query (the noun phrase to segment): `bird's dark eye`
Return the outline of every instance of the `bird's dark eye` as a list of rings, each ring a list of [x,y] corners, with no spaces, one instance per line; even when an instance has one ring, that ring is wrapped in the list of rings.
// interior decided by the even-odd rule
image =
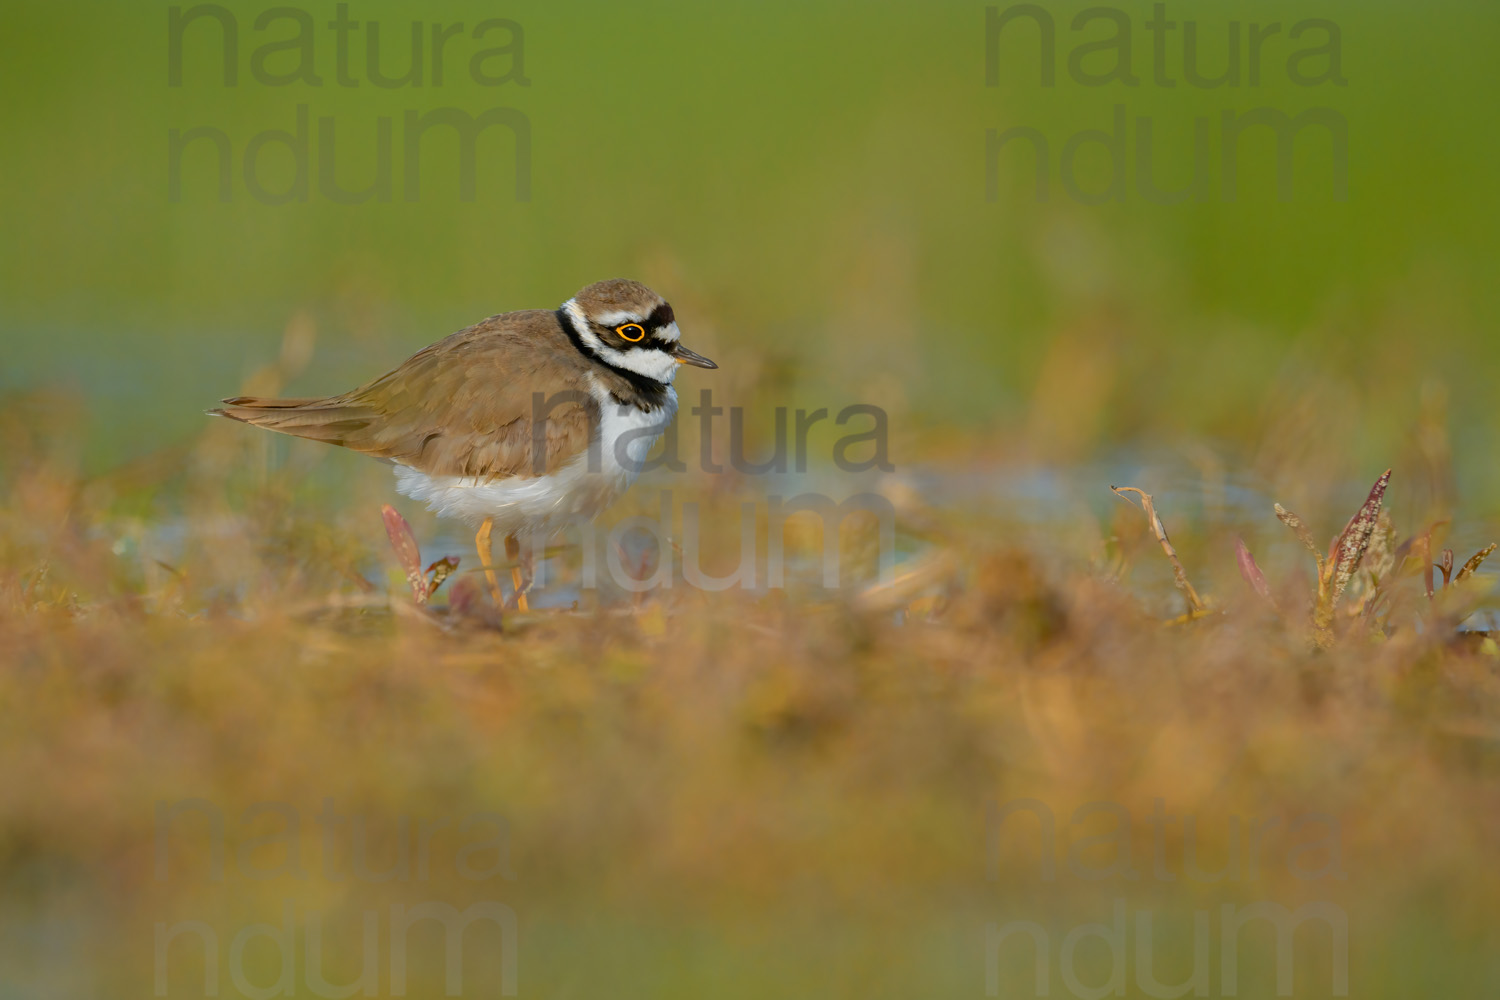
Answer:
[[[615,332],[623,339],[630,342],[639,342],[645,337],[646,331],[642,325],[635,323],[628,323],[616,328]]]

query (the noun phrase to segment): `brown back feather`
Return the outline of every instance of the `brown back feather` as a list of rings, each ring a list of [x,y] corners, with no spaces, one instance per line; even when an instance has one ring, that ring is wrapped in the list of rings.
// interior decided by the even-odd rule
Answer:
[[[427,474],[483,478],[524,477],[553,472],[587,448],[598,418],[597,405],[583,388],[588,362],[573,347],[550,311],[528,311],[495,316],[423,349],[392,372],[347,393],[323,398],[285,399],[235,397],[209,412],[278,432],[338,445],[415,468]],[[533,458],[533,427],[538,416],[545,418],[544,454],[540,463]]]

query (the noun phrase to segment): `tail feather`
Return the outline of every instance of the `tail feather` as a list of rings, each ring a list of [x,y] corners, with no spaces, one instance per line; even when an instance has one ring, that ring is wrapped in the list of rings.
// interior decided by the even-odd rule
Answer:
[[[221,400],[225,405],[262,409],[278,409],[306,407],[331,401],[326,397],[292,398],[274,399],[270,398],[250,396],[239,396]]]
[[[209,415],[220,416],[282,433],[337,445],[346,445],[350,438],[369,427],[371,415],[367,408],[349,404],[337,397],[293,399],[276,399],[242,396],[223,400],[224,406],[206,411]]]

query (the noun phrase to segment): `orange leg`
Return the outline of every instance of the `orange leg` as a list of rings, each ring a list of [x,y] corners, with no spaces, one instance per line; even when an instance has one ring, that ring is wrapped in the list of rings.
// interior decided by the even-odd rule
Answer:
[[[505,538],[506,556],[512,565],[511,572],[512,580],[517,603],[517,610],[523,613],[528,612],[528,603],[523,586],[523,577],[520,562],[520,545],[514,534]]]
[[[493,566],[491,546],[492,519],[487,517],[476,535],[475,544],[491,596],[496,608],[500,610],[503,606],[503,598]],[[507,540],[507,551],[509,548],[509,540]]]

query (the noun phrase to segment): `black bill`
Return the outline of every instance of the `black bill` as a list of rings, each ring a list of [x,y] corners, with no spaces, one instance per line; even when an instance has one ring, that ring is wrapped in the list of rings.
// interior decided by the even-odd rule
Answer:
[[[713,361],[694,352],[679,344],[674,347],[672,352],[675,359],[679,364],[685,364],[707,369],[715,369],[719,366]]]

